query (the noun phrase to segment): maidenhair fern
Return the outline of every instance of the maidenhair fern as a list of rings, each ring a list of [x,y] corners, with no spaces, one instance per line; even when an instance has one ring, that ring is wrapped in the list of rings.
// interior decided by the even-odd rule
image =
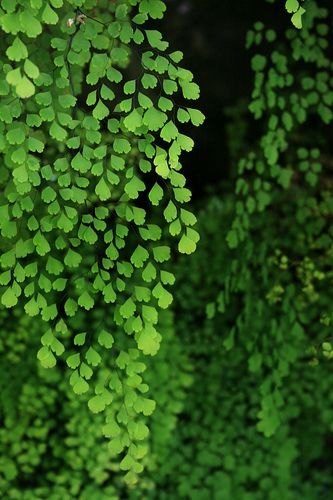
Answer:
[[[171,254],[167,233],[177,238],[179,252],[189,254],[195,250],[199,237],[194,228],[196,217],[184,207],[192,197],[181,169],[181,152],[193,150],[193,140],[184,133],[187,123],[197,126],[203,123],[203,114],[187,103],[199,98],[199,87],[193,80],[193,74],[181,66],[182,52],[169,52],[169,45],[158,30],[145,28],[146,21],[163,18],[166,4],[159,0],[49,0],[3,0],[0,9],[0,23],[3,51],[0,66],[0,148],[3,158],[1,173],[0,220],[2,254],[0,260],[1,303],[5,308],[20,307],[31,317],[40,316],[45,325],[38,357],[44,367],[53,368],[58,357],[64,357],[71,371],[70,382],[76,395],[85,394],[91,385],[95,392],[87,404],[93,413],[106,412],[104,433],[110,440],[110,448],[114,454],[122,453],[121,468],[127,471],[127,480],[133,482],[142,468],[142,459],[148,450],[144,443],[148,430],[139,415],[151,415],[155,402],[144,394],[149,390],[142,377],[145,366],[140,353],[149,356],[157,353],[161,339],[157,326],[160,309],[167,309],[173,300],[169,289],[176,280],[166,267]],[[106,411],[116,397],[123,402],[114,415]],[[104,357],[114,359],[112,370],[99,369]],[[159,224],[155,211],[163,213],[165,224]],[[97,322],[93,311],[102,311]]]
[[[249,331],[257,330],[257,336],[248,341],[250,371],[257,372],[263,364],[267,367],[267,376],[260,389],[262,397],[258,429],[267,436],[273,435],[281,425],[282,387],[286,365],[280,366],[279,359],[289,363],[294,356],[288,342],[305,342],[298,355],[308,356],[310,363],[317,363],[323,349],[324,357],[330,358],[332,346],[327,340],[327,328],[332,322],[332,314],[326,299],[330,296],[331,280],[331,230],[329,221],[332,213],[331,178],[328,143],[324,138],[333,120],[333,101],[332,60],[330,56],[328,11],[314,1],[308,3],[306,26],[300,30],[288,29],[284,40],[270,48],[277,34],[258,22],[248,34],[247,45],[256,49],[251,63],[254,74],[254,87],[249,108],[256,119],[262,121],[262,132],[256,147],[248,147],[248,153],[239,161],[235,189],[237,195],[233,221],[227,235],[228,246],[235,251],[238,247],[244,256],[249,254],[252,264],[265,257],[266,262],[261,280],[266,288],[265,297],[254,299],[254,289],[248,289],[249,304],[243,308],[245,313],[239,316],[225,342],[226,347],[232,349],[236,338]],[[210,303],[207,310],[209,317],[213,318],[217,312],[225,314],[230,304],[231,294],[240,291],[250,279],[249,268],[236,253],[233,264],[228,266],[218,298]],[[272,213],[277,221],[270,220],[272,225],[289,221],[280,234],[273,237],[267,229],[262,241],[267,243],[271,237],[276,245],[275,252],[256,242],[258,221]],[[265,353],[264,336],[268,330],[272,339],[281,339],[281,353]],[[264,321],[262,332],[258,334],[265,307],[282,306],[272,319]],[[291,230],[296,223],[304,227],[299,229],[297,239]],[[281,273],[268,288],[269,281],[274,277],[277,267]],[[257,308],[255,314],[249,313],[253,300]],[[320,336],[319,343],[312,340]],[[288,341],[283,337],[288,331]]]
[[[308,163],[301,166],[301,172],[307,173],[305,178],[310,185],[316,183],[321,169],[318,152],[312,151],[317,149],[313,143],[310,148],[305,141],[300,141],[296,149],[290,147],[298,130],[313,118],[328,126],[333,120],[332,106],[333,100],[332,82],[330,75],[332,68],[327,37],[329,30],[327,20],[328,14],[327,10],[318,6],[316,2],[309,2],[307,25],[301,30],[287,29],[285,43],[269,52],[267,56],[261,49],[263,42],[274,43],[277,34],[271,29],[265,29],[263,23],[256,23],[253,29],[248,32],[247,47],[255,47],[256,52],[252,59],[252,68],[255,75],[250,110],[256,119],[264,120],[264,131],[260,139],[258,150],[252,150],[239,162],[236,191],[239,196],[236,216],[228,237],[228,244],[234,248],[246,238],[254,215],[265,210],[274,200],[275,190],[281,188],[288,189],[297,174],[299,161],[309,158]],[[299,75],[295,73],[294,68],[302,62],[305,66]],[[307,43],[311,36],[314,43]]]

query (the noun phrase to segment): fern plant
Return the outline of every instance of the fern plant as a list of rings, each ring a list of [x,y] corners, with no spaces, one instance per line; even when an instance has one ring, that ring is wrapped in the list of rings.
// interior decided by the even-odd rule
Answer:
[[[201,125],[203,114],[186,103],[199,98],[199,87],[193,80],[193,74],[180,65],[183,55],[180,51],[170,52],[159,30],[145,28],[146,21],[163,18],[165,3],[159,0],[120,0],[115,2],[92,0],[41,0],[11,1],[3,0],[0,11],[3,54],[0,64],[0,149],[2,156],[0,208],[1,254],[0,263],[1,305],[6,308],[20,307],[31,317],[41,317],[44,323],[38,357],[43,367],[53,368],[60,356],[72,371],[69,381],[76,395],[86,394],[92,385],[95,394],[87,401],[91,412],[104,414],[115,398],[121,398],[122,403],[115,414],[107,417],[103,428],[114,454],[121,454],[121,468],[127,472],[126,479],[131,483],[142,470],[142,460],[147,450],[143,443],[148,432],[139,415],[150,415],[155,407],[154,401],[146,396],[148,388],[141,375],[146,368],[141,355],[152,356],[158,352],[161,336],[157,328],[159,311],[170,306],[173,298],[169,290],[175,279],[166,266],[172,252],[166,238],[168,233],[177,238],[179,252],[190,254],[195,250],[199,237],[194,227],[197,218],[185,207],[191,197],[180,163],[181,152],[193,149],[193,140],[182,131],[185,124]],[[113,359],[112,367],[103,370],[101,360],[106,357]],[[160,211],[165,219],[163,224],[155,217]]]
[[[333,98],[330,13],[314,0],[282,2],[298,29],[293,28],[287,15],[285,36],[258,21],[247,35],[247,46],[255,51],[252,60],[255,84],[249,109],[258,121],[259,141],[255,142],[236,109],[229,140],[233,157],[244,156],[231,170],[230,178],[205,205],[199,217],[200,246],[191,260],[184,256],[169,263],[177,248],[182,253],[192,253],[198,241],[195,216],[188,209],[190,194],[181,171],[180,154],[194,145],[184,132],[189,125],[201,125],[204,116],[186,103],[200,95],[191,73],[180,66],[182,53],[169,51],[167,44],[152,25],[165,14],[162,0],[123,1],[3,0],[0,8],[3,54],[1,63],[0,146],[4,163],[0,173],[1,288],[0,335],[0,495],[13,499],[186,499],[261,500],[329,498],[333,486],[331,442],[333,411],[331,383],[332,334],[332,232],[331,131]],[[175,319],[168,309],[172,300],[170,287],[178,277],[174,300]]]
[[[302,30],[287,29],[285,39],[278,50],[274,47],[265,55],[264,43],[274,44],[276,37],[276,31],[265,28],[264,23],[256,23],[253,29],[249,31],[247,39],[248,48],[256,47],[256,52],[252,59],[252,68],[255,74],[252,101],[249,108],[257,120],[261,119],[264,124],[258,150],[252,150],[239,162],[237,173],[238,177],[235,191],[239,196],[236,216],[228,236],[228,242],[231,247],[235,247],[246,239],[251,222],[256,213],[264,211],[274,200],[275,194],[280,189],[287,189],[297,177],[299,169],[297,166],[301,160],[309,160],[300,167],[309,185],[315,185],[319,180],[318,175],[321,171],[320,160],[320,152],[314,142],[310,148],[307,143],[307,137],[302,134],[297,142],[297,148],[293,147],[296,135],[312,120],[319,120],[319,124],[330,125],[333,118],[332,108],[333,98],[332,84],[330,74],[332,67],[328,37],[329,33],[329,11],[319,6],[316,1],[308,2],[306,22]],[[312,43],[307,42],[310,36]]]
[[[148,359],[145,381],[150,386],[150,395],[157,402],[156,410],[149,420],[150,434],[141,442],[149,452],[142,459],[145,470],[134,488],[124,482],[123,473],[120,469],[118,457],[113,454],[102,432],[106,418],[114,418],[122,408],[122,395],[117,394],[104,413],[93,414],[86,404],[93,395],[93,387],[79,398],[73,391],[64,376],[64,364],[60,362],[51,370],[43,368],[36,358],[42,319],[30,318],[18,307],[10,311],[1,311],[0,368],[0,416],[2,424],[0,432],[0,496],[9,499],[60,499],[71,500],[75,498],[102,500],[135,497],[134,491],[143,497],[148,491],[155,489],[154,475],[165,463],[179,415],[183,409],[186,392],[192,381],[192,367],[175,332],[173,317],[170,311],[163,311],[160,315],[158,328],[163,337],[163,342],[157,355]],[[97,377],[103,381],[103,373],[116,371],[112,357],[103,356]],[[121,334],[121,329],[113,327],[114,335]],[[143,418],[139,426],[147,432]],[[111,316],[107,321],[112,325]]]
[[[251,60],[254,73],[254,87],[249,108],[257,120],[261,120],[261,132],[257,146],[249,145],[247,154],[238,163],[235,186],[236,196],[234,217],[226,237],[230,249],[241,249],[242,255],[249,257],[249,263],[244,265],[238,253],[224,274],[217,299],[209,303],[207,312],[212,319],[216,313],[226,314],[231,295],[251,285],[250,263],[261,262],[260,272],[265,294],[262,298],[256,297],[255,286],[246,292],[249,302],[244,307],[244,314],[238,317],[225,342],[226,347],[232,349],[236,338],[246,331],[253,331],[254,338],[247,341],[250,370],[256,372],[264,364],[269,374],[261,386],[262,400],[257,428],[267,436],[273,435],[281,425],[280,408],[284,403],[282,392],[283,379],[289,370],[288,366],[294,355],[308,357],[309,362],[316,364],[320,358],[332,358],[331,336],[328,329],[332,322],[330,299],[332,288],[331,246],[332,240],[330,221],[332,210],[330,147],[330,127],[333,117],[332,61],[330,57],[330,12],[314,1],[308,1],[303,30],[288,29],[284,40],[270,48],[277,38],[276,32],[258,22],[248,34],[247,47],[256,47],[256,53]],[[280,342],[283,353],[265,343],[266,330],[270,332],[270,338]],[[265,310],[276,305],[281,307],[279,312],[275,311],[270,320],[265,317]],[[269,222],[265,230],[258,230],[258,223],[265,219]],[[270,240],[274,242],[275,250],[266,251]],[[270,225],[281,228],[274,236]],[[258,231],[264,231],[261,241],[257,240]],[[256,311],[251,313],[253,300],[256,304]],[[293,354],[292,342],[298,345]],[[274,278],[277,267],[280,275]],[[288,331],[288,341],[284,336]]]

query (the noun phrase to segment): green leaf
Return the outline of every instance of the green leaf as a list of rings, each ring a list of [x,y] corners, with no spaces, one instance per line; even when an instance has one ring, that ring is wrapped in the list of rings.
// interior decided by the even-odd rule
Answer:
[[[16,86],[15,90],[18,96],[24,99],[26,99],[34,95],[35,91],[35,87],[31,81],[27,78],[23,76]]]
[[[112,335],[108,332],[104,330],[102,330],[99,335],[98,338],[98,342],[101,346],[106,348],[107,349],[111,349],[114,343],[114,339]]]
[[[42,153],[44,149],[45,146],[43,142],[38,139],[34,138],[36,137],[29,136],[28,141],[28,146],[30,151],[35,152]],[[39,121],[38,123],[38,127],[40,125]]]
[[[21,28],[22,31],[26,33],[28,37],[33,38],[35,38],[42,33],[42,28],[41,24],[32,13],[29,9],[26,8],[21,11],[19,16]]]
[[[193,253],[196,249],[196,243],[190,239],[187,235],[184,234],[181,239],[178,245],[178,249],[180,253],[186,254],[190,255],[189,254]]]
[[[152,355],[152,356],[156,354],[159,348],[159,339],[157,335],[156,330],[150,325],[148,325],[136,336],[138,347],[145,355]]]
[[[301,29],[302,27],[302,17],[305,12],[305,9],[301,7],[299,9],[291,18],[292,22],[296,28]]]
[[[55,25],[59,22],[59,18],[55,11],[51,8],[49,4],[46,4],[42,14],[42,19],[46,24]]]
[[[162,263],[169,260],[170,258],[170,248],[167,246],[160,246],[153,248],[153,252],[154,258],[156,262]]]
[[[130,199],[137,199],[139,195],[139,192],[141,192],[145,190],[145,184],[138,177],[134,176],[125,186],[125,191],[127,195],[128,195]]]
[[[127,139],[119,137],[118,137],[114,140],[113,147],[114,151],[121,154],[125,153],[125,154],[130,152],[131,148],[131,144],[130,143]]]
[[[155,58],[155,70],[158,74],[162,75],[168,71],[169,65],[169,61],[166,57],[159,55]]]
[[[88,172],[91,168],[91,162],[85,158],[84,158],[80,152],[78,152],[72,160],[71,165],[73,169],[82,173],[84,173]]]
[[[78,300],[78,305],[86,310],[89,310],[93,308],[94,304],[94,300],[87,291],[84,291],[80,296]]]
[[[80,364],[80,355],[81,354],[77,353],[69,356],[66,360],[67,365],[72,369],[76,369]]]
[[[81,377],[78,377],[78,379],[74,385],[73,386],[73,390],[76,394],[80,395],[85,393],[89,390],[89,386],[87,382]]]
[[[158,82],[157,78],[153,75],[148,73],[145,73],[142,78],[141,80],[142,86],[146,89],[153,89],[157,86]]]
[[[185,109],[179,108],[177,112],[177,118],[180,123],[187,123],[190,119],[191,118],[189,113]]]
[[[152,263],[150,261],[145,268],[142,273],[142,277],[145,282],[149,283],[155,280],[157,275],[156,269]]]
[[[6,54],[9,59],[17,62],[28,57],[28,51],[26,45],[22,42],[18,36],[14,39],[14,40],[11,46],[10,45],[6,51]]]
[[[80,373],[80,375],[86,379],[86,380],[90,380],[92,378],[93,374],[93,370],[84,362],[82,362],[79,369]]]
[[[111,191],[107,183],[104,178],[105,177],[101,177],[101,178],[97,184],[95,190],[95,192],[100,200],[103,201],[105,201],[111,198]]]
[[[107,106],[103,103],[101,99],[100,98],[97,104],[92,113],[93,117],[99,121],[105,119],[109,114],[109,110]]]
[[[135,464],[135,460],[133,458],[128,452],[127,454],[121,461],[119,466],[121,470],[132,470]]]
[[[195,100],[199,99],[200,95],[200,90],[199,86],[195,83],[193,82],[181,81],[180,84],[183,94],[184,98],[191,100]]]
[[[197,109],[187,108],[187,112],[189,113],[191,121],[194,126],[199,126],[203,124],[205,120],[205,117],[203,113]]]
[[[130,95],[135,93],[136,89],[136,80],[132,80],[127,82],[126,82],[124,86],[124,92],[126,95]]]
[[[147,14],[154,19],[162,19],[167,6],[165,4],[162,0],[142,0],[139,7],[140,11],[141,12]]]
[[[42,256],[43,256],[50,252],[51,249],[49,244],[47,240],[41,232],[40,229],[36,234],[33,239],[33,242],[36,248],[37,253]]]
[[[161,280],[163,284],[168,285],[173,285],[175,282],[175,277],[172,273],[165,271],[161,271]]]
[[[291,13],[296,12],[299,8],[299,1],[297,0],[286,0],[285,6],[288,13]]]
[[[158,183],[155,183],[151,190],[150,191],[148,196],[150,201],[151,201],[152,205],[157,206],[158,206],[163,197],[163,190]]]
[[[62,95],[58,96],[58,100],[60,105],[65,109],[71,108],[71,107],[75,106],[77,99],[76,97],[70,94],[65,94],[67,95]]]
[[[267,61],[266,57],[261,55],[262,54],[256,54],[252,59],[251,64],[253,71],[257,72],[259,71],[263,71],[267,63]]]
[[[97,99],[97,92],[95,91],[91,92],[90,92],[87,97],[86,102],[88,106],[91,106],[95,104]]]
[[[164,91],[167,95],[171,95],[178,91],[178,86],[177,84],[174,80],[166,79],[163,82],[163,87]]]
[[[10,308],[15,306],[18,302],[18,299],[14,292],[13,288],[9,287],[8,287],[3,294],[1,298],[1,302],[6,308]]]
[[[140,410],[145,416],[149,416],[152,415],[155,410],[156,406],[156,402],[154,400],[146,398],[142,398],[141,401]]]
[[[167,115],[163,112],[153,107],[145,111],[144,115],[143,116],[143,123],[147,126],[149,130],[153,131],[157,131],[162,128],[165,123],[167,119]]]
[[[167,142],[170,142],[178,137],[178,130],[175,124],[171,120],[162,128],[161,133],[161,138]]]
[[[17,128],[9,130],[6,135],[6,138],[9,143],[13,145],[16,144],[22,144],[24,141],[26,136],[25,133],[24,128],[20,127],[21,128]]]
[[[42,200],[46,203],[50,203],[56,199],[56,193],[52,187],[51,186],[47,186],[42,192],[42,196],[41,194]]]
[[[49,256],[47,261],[46,268],[49,274],[58,275],[63,271],[64,268],[63,263],[51,256]]]
[[[174,193],[176,201],[177,201],[180,203],[186,203],[190,201],[191,197],[191,192],[186,188],[174,188]]]
[[[182,61],[183,57],[183,52],[179,51],[176,51],[172,53],[171,52],[170,57],[173,61],[173,62],[178,63]]]
[[[197,220],[197,219],[194,214],[184,209],[181,209],[180,212],[180,217],[186,226],[192,226],[196,224]]]
[[[158,305],[163,309],[167,309],[171,304],[173,300],[173,298],[171,294],[163,287],[161,283],[158,283],[154,288],[152,292],[153,296],[157,299],[158,299]]]
[[[139,104],[142,108],[147,109],[151,107],[153,107],[153,102],[149,97],[144,94],[140,92],[138,94],[138,100]]]
[[[96,350],[91,347],[89,347],[85,357],[87,361],[88,364],[95,367],[96,366],[97,366],[101,363],[102,359]]]
[[[162,111],[167,112],[165,111],[170,111],[173,109],[174,105],[172,101],[172,100],[169,99],[162,96],[163,97],[160,97],[158,102],[158,106]]]
[[[166,221],[169,222],[171,222],[177,218],[177,209],[175,205],[172,201],[170,201],[165,209],[163,213]]]
[[[131,257],[131,262],[135,267],[140,268],[142,267],[149,257],[149,253],[148,252],[145,248],[140,245],[138,245]]]
[[[237,247],[239,242],[237,230],[233,229],[227,233],[227,242],[230,248],[233,249]]]
[[[102,292],[104,297],[104,299],[107,304],[112,303],[114,303],[117,297],[115,292],[111,283],[109,283],[103,290]]]
[[[10,70],[6,75],[6,81],[11,85],[17,86],[20,83],[21,79],[21,73],[20,68],[15,68],[17,69]]]
[[[83,333],[77,334],[74,338],[74,344],[77,345],[81,346],[84,345],[86,337],[86,333],[84,331]]]
[[[39,349],[39,350],[37,354],[37,357],[41,363],[44,368],[53,368],[56,364],[56,359],[49,347],[45,346],[44,346]]]
[[[120,313],[123,318],[126,319],[130,318],[134,313],[136,309],[136,305],[135,304],[131,298],[128,298],[125,302],[120,308]]]
[[[162,39],[162,35],[159,31],[155,30],[145,30],[146,35],[149,43],[152,47],[157,49],[161,51],[165,51],[168,47],[169,46],[168,42],[163,42]]]
[[[50,129],[50,135],[59,142],[64,142],[67,137],[67,130],[62,127],[55,121],[54,121],[51,126]]]
[[[121,46],[123,47],[114,47],[111,51],[111,60],[115,63],[120,65],[126,63],[128,59],[129,54],[128,50],[126,50],[125,46]]]
[[[78,306],[76,301],[70,298],[69,297],[66,301],[64,306],[65,312],[69,317],[74,317],[78,309]]]
[[[131,132],[135,132],[137,128],[139,128],[142,124],[142,112],[137,109],[133,109],[133,111],[128,115],[124,118],[124,125],[127,129],[127,130]]]
[[[102,396],[100,395],[96,395],[88,401],[88,406],[91,412],[92,411],[94,413],[99,413],[105,410],[106,404],[106,403]]]
[[[43,335],[41,339],[42,345],[50,347],[53,343],[55,338],[53,333],[52,329],[48,329]]]
[[[109,438],[114,438],[120,435],[121,433],[121,429],[120,427],[115,420],[108,417],[106,425],[105,426],[104,425],[102,430],[104,435],[105,436]]]

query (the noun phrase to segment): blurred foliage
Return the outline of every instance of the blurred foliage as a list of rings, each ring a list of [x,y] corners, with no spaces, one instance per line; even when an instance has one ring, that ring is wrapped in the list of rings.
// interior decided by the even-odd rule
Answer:
[[[186,402],[184,416],[178,425],[167,481],[163,480],[161,491],[168,485],[167,495],[158,498],[172,498],[172,493],[180,498],[269,499],[329,498],[332,490],[332,459],[331,440],[333,425],[333,395],[331,389],[332,366],[321,355],[320,363],[313,367],[313,348],[320,345],[330,331],[329,327],[319,322],[319,317],[331,309],[333,290],[317,271],[323,267],[321,252],[317,252],[305,284],[302,272],[309,256],[308,249],[315,235],[308,229],[316,211],[310,212],[304,221],[304,206],[300,200],[308,195],[308,188],[296,187],[281,197],[280,203],[257,217],[253,224],[254,241],[234,251],[227,250],[223,240],[228,230],[233,210],[233,198],[212,199],[199,217],[202,242],[189,267],[180,261],[177,274],[181,284],[177,289],[176,301],[182,313],[178,315],[177,329],[195,366],[193,383]],[[203,313],[203,303],[207,303],[207,318]]]
[[[0,431],[0,497],[11,499],[65,499],[80,498],[85,500],[96,499],[119,499],[126,493],[126,488],[118,459],[114,457],[102,432],[104,415],[93,415],[86,404],[93,395],[92,390],[79,397],[73,393],[68,382],[68,370],[61,364],[50,370],[41,367],[36,358],[39,331],[42,325],[35,320],[23,315],[16,309],[13,315],[2,313],[0,349],[1,360],[0,377],[0,416],[2,424]],[[150,394],[159,404],[150,420],[151,436],[149,442],[149,455],[143,460],[149,474],[141,479],[140,492],[154,488],[154,472],[163,468],[172,442],[178,416],[182,411],[185,398],[185,391],[192,381],[192,369],[186,353],[182,349],[180,339],[175,336],[172,313],[163,312],[159,326],[163,334],[163,344],[156,358],[151,358],[146,380],[150,387]],[[107,417],[121,411],[122,402],[120,398],[114,401],[108,411]],[[102,371],[113,367],[113,359],[104,357]],[[127,493],[132,497],[138,488]]]

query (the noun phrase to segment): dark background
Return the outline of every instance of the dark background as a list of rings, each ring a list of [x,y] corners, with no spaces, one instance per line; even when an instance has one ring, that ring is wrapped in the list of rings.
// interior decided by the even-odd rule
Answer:
[[[172,50],[184,50],[184,65],[194,73],[195,79],[201,88],[201,100],[193,103],[193,107],[199,107],[206,116],[205,125],[195,130],[191,129],[190,134],[195,140],[196,145],[193,153],[184,155],[183,160],[187,178],[195,200],[201,197],[209,187],[214,186],[227,177],[231,164],[230,153],[226,133],[228,122],[227,108],[242,100],[246,103],[250,98],[253,82],[250,65],[251,55],[245,48],[246,34],[256,21],[261,21],[277,30],[286,28],[290,22],[290,17],[285,10],[283,2],[271,5],[264,0],[167,0],[168,12],[163,22],[162,31]],[[256,126],[253,120],[249,118],[249,126]]]

